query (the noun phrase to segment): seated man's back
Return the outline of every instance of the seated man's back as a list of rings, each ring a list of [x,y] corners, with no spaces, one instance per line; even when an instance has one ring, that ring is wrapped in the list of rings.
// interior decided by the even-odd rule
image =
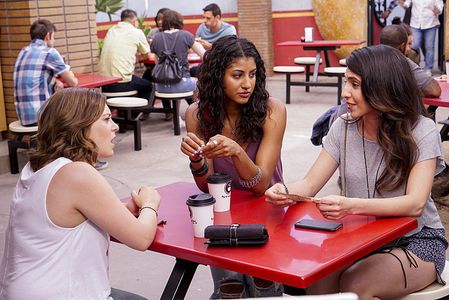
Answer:
[[[71,68],[64,63],[63,59],[57,50],[53,48],[54,40],[55,27],[49,20],[40,19],[33,23],[30,30],[32,41],[29,45],[23,48],[19,54],[15,64],[14,75],[14,96],[17,115],[23,125],[33,125],[37,123],[37,115],[40,108],[45,101],[54,93],[54,89],[62,88],[62,83],[55,78],[59,75],[69,86],[73,86],[77,85],[77,80],[69,69]]]

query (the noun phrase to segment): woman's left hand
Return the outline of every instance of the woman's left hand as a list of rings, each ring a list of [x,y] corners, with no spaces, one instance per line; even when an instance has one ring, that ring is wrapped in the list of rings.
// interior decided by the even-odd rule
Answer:
[[[238,143],[231,139],[223,135],[218,134],[210,138],[200,153],[204,157],[211,159],[215,157],[231,157],[237,155],[242,149]]]
[[[319,210],[323,216],[328,219],[339,219],[344,217],[350,214],[350,209],[351,205],[350,202],[351,202],[349,198],[337,195],[330,195],[325,197],[319,198],[319,202],[316,205]]]

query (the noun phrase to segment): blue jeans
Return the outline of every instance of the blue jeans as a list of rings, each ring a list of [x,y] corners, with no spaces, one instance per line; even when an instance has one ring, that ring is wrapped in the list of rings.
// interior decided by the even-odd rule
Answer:
[[[155,85],[155,89],[157,92],[164,93],[181,93],[193,91],[196,89],[196,80],[191,77],[183,77],[178,83],[172,84],[167,84],[169,85],[157,83]]]
[[[421,44],[424,39],[424,47],[423,51],[425,63],[425,70],[432,70],[434,62],[434,49],[436,33],[438,26],[430,28],[426,29],[418,29],[412,27],[413,37],[413,46],[411,46],[415,49],[421,49]]]
[[[255,282],[256,279],[252,276],[247,275],[231,271],[213,267],[210,267],[214,283],[214,291],[210,299],[219,299],[223,298],[225,299],[255,297],[263,297],[282,296],[283,292],[283,285],[274,281],[272,284],[264,287],[257,286]],[[230,293],[224,292],[223,286],[227,284],[233,284],[241,287],[237,291]]]

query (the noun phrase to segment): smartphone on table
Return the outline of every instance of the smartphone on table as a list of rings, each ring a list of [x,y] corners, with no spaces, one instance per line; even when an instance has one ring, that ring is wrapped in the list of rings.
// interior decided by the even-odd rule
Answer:
[[[315,229],[316,230],[330,231],[332,232],[342,228],[343,224],[338,222],[328,221],[323,221],[307,219],[303,219],[295,223],[295,228]]]

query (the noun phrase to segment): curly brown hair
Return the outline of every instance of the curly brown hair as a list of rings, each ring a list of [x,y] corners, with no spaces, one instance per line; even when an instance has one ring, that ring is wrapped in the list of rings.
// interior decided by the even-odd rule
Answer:
[[[92,140],[88,138],[88,133],[92,124],[102,116],[106,103],[106,97],[95,89],[88,89],[76,88],[67,88],[57,92],[48,99],[41,110],[38,122],[38,132],[36,136],[36,148],[30,153],[30,161],[32,169],[36,171],[40,169],[49,163],[61,157],[67,158],[73,161],[83,161],[93,165],[96,162],[98,154],[98,149],[96,145]]]
[[[266,77],[264,63],[254,44],[250,41],[244,38],[239,38],[234,35],[229,35],[221,38],[214,42],[211,49],[206,52],[199,72],[197,85],[200,99],[198,106],[199,131],[203,138],[208,139],[216,134],[220,134],[223,128],[226,115],[225,106],[225,94],[223,85],[224,75],[228,67],[236,60],[242,58],[253,58],[256,65],[256,81],[254,90],[247,103],[240,108],[240,119],[237,125],[236,132],[236,140],[245,142],[248,141],[256,141],[262,137],[263,133],[263,126],[266,116],[271,114],[268,104],[269,94],[266,88]]]

